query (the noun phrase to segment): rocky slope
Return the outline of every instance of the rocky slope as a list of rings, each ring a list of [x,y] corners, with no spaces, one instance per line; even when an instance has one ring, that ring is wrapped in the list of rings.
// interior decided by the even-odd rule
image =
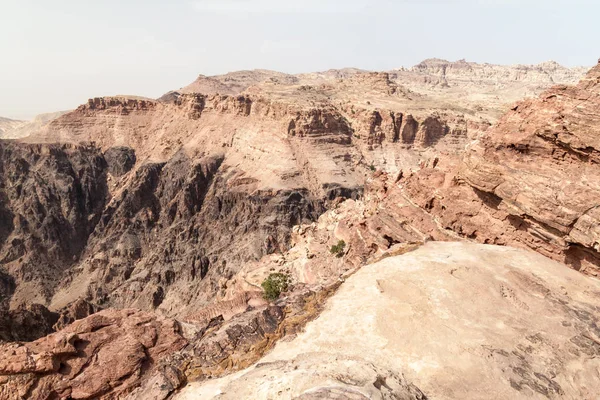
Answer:
[[[450,87],[454,85],[467,85],[476,86],[486,81],[498,85],[506,85],[520,82],[546,84],[570,84],[577,83],[581,77],[588,70],[582,67],[570,68],[564,67],[554,61],[550,61],[534,65],[518,65],[508,66],[489,64],[480,64],[463,60],[452,62],[436,58],[425,60],[409,69],[403,69],[399,71],[408,71],[422,76],[439,77],[439,82],[432,81],[432,85],[442,85]]]
[[[41,138],[27,138],[28,143],[2,143],[1,191],[4,201],[2,241],[3,268],[11,279],[4,308],[16,310],[38,302],[56,313],[78,299],[85,299],[100,307],[133,307],[159,311],[171,316],[184,316],[210,303],[222,291],[221,281],[235,275],[244,263],[287,249],[292,226],[313,221],[336,199],[361,196],[360,171],[354,171],[358,156],[351,144],[351,132],[346,120],[329,107],[309,108],[243,96],[230,96],[181,95],[170,102],[117,98],[96,99],[50,123]],[[59,145],[44,142],[69,142]]]
[[[400,399],[455,398],[484,399],[493,398],[522,399],[593,398],[600,388],[596,375],[600,369],[600,328],[596,322],[600,311],[596,304],[600,294],[600,283],[532,252],[510,248],[460,243],[430,242],[411,253],[388,258],[362,268],[347,280],[330,300],[318,319],[308,324],[305,330],[292,340],[278,343],[273,351],[256,364],[238,373],[213,381],[189,384],[175,399],[213,398],[218,399],[254,398],[259,399]]]
[[[326,299],[365,265],[406,253],[429,241],[471,241],[530,248],[588,274],[596,274],[599,266],[596,209],[597,188],[598,66],[578,86],[556,86],[537,100],[524,100],[490,129],[505,100],[473,97],[448,104],[444,95],[485,81],[492,85],[539,89],[556,81],[572,79],[575,72],[549,64],[517,75],[489,66],[439,66],[439,60],[408,71],[374,73],[351,69],[294,76],[263,71],[246,71],[219,77],[202,77],[187,88],[169,93],[157,100],[118,96],[92,99],[19,141],[0,142],[0,340],[30,342],[1,344],[0,351],[13,361],[0,375],[15,396],[99,398],[167,398],[186,383],[218,378],[248,367],[270,351],[278,340],[289,341],[319,314]],[[269,375],[285,387],[277,369],[298,369],[292,380],[303,398],[343,397],[420,398],[449,390],[469,397],[469,386],[447,378],[439,388],[427,381],[401,375],[414,366],[373,360],[319,357],[318,369],[305,355],[293,361],[282,354],[275,364],[258,366],[256,373]],[[583,325],[582,309],[593,318],[593,287],[579,297],[557,296],[558,278],[579,291],[589,279],[565,268],[553,281],[539,271],[557,268],[555,263],[524,252],[427,243],[425,251],[441,252],[447,246],[453,263],[470,263],[453,252],[473,253],[507,276],[522,275],[499,293],[516,305],[535,303],[529,292],[542,284],[544,299],[530,308],[542,317],[558,301],[565,328],[554,338],[581,344],[584,327],[595,335],[593,325]],[[494,376],[505,398],[533,392],[550,396],[565,393],[582,396],[594,387],[554,380],[557,374],[579,377],[579,355],[557,349],[518,365],[516,358],[490,366],[488,376]],[[517,342],[515,331],[534,329],[520,320],[525,306],[501,317],[511,327],[502,339],[483,328],[482,340],[504,351]],[[274,271],[291,277],[290,290],[270,305],[262,298],[261,283]],[[485,287],[502,278],[484,271],[476,264],[470,286]],[[405,86],[417,74],[434,76],[442,71],[450,89],[429,82]],[[527,260],[535,275],[527,275],[515,265],[495,265],[502,258]],[[471,361],[475,367],[464,370],[472,385],[492,383],[478,378],[480,360]],[[222,383],[238,396],[253,388],[228,380]],[[435,277],[426,263],[411,271],[429,282]],[[99,372],[98,382],[88,382],[81,376],[86,367]],[[111,367],[121,351],[130,355],[123,369]],[[319,379],[305,384],[304,371],[317,368]],[[330,373],[331,368],[347,369],[348,379]],[[75,336],[85,336],[86,346],[74,346]],[[141,328],[157,334],[124,334]],[[488,300],[501,310],[495,293]],[[448,361],[439,348],[440,366]],[[170,345],[154,349],[164,338]],[[246,382],[255,382],[250,371]]]
[[[53,398],[88,399],[101,397],[110,398],[120,398],[132,391],[143,377],[151,375],[162,358],[184,347],[187,343],[177,322],[134,310],[121,310],[119,311],[103,311],[85,319],[75,322],[64,330],[30,343],[22,344],[17,343],[0,345],[0,352],[3,361],[0,367],[0,398],[8,400],[17,399],[42,399]],[[111,362],[116,355],[119,359],[118,363]]]
[[[98,156],[94,169],[98,209],[74,210],[60,201],[60,216],[83,230],[76,235],[82,244],[59,257],[51,253],[41,269],[25,274],[27,258],[13,257],[5,260],[17,285],[9,303],[12,310],[35,301],[57,311],[82,298],[102,307],[136,307],[146,310],[158,310],[170,316],[184,316],[214,301],[224,290],[221,281],[233,278],[244,264],[271,253],[287,250],[292,226],[316,220],[335,199],[360,197],[364,178],[375,165],[388,165],[391,171],[403,165],[416,165],[422,152],[459,147],[467,141],[468,131],[488,127],[458,115],[433,111],[411,114],[400,111],[403,104],[412,103],[411,92],[391,81],[386,73],[352,74],[331,87],[258,87],[238,96],[171,93],[160,101],[123,97],[97,98],[51,122],[41,131],[25,140],[44,154],[49,143],[59,142],[79,146],[85,145]],[[42,236],[40,250],[47,248],[60,249],[55,236]],[[6,243],[24,235],[18,229],[6,231]],[[55,163],[42,156],[26,163]],[[364,107],[354,104],[370,90]],[[65,182],[66,192],[78,191]],[[19,196],[9,207],[20,207]],[[48,201],[58,201],[57,196],[48,196]],[[32,179],[27,168],[24,180]]]
[[[461,60],[454,62],[438,59],[427,59],[412,67],[393,70],[387,72],[391,80],[413,92],[414,96],[420,95],[419,103],[413,105],[421,109],[451,110],[472,115],[476,114],[493,123],[506,111],[508,105],[526,97],[534,97],[554,84],[576,84],[586,72],[588,68],[584,67],[567,68],[553,61],[546,62],[535,65],[509,65],[482,64]],[[260,90],[270,91],[274,88],[279,91],[295,87],[310,86],[314,89],[335,87],[341,82],[369,74],[368,71],[352,68],[347,68],[320,72],[294,75],[265,70],[243,71],[209,77],[201,75],[196,81],[178,90],[181,93],[197,92],[210,94],[217,93],[236,95],[245,91]],[[403,104],[404,112],[412,105]],[[365,90],[365,94],[372,94],[372,88]]]
[[[9,158],[3,173],[4,220],[2,236],[3,268],[8,273],[10,300],[4,300],[5,307],[14,310],[37,302],[57,311],[82,297],[99,306],[137,307],[182,316],[208,304],[225,291],[220,282],[234,277],[247,262],[260,260],[263,255],[288,249],[292,226],[315,220],[337,198],[358,197],[372,168],[384,170],[406,190],[397,195],[395,182],[388,182],[390,196],[404,205],[376,226],[407,217],[406,225],[388,228],[396,234],[387,236],[394,243],[452,236],[439,227],[452,229],[461,235],[501,244],[527,242],[527,228],[502,228],[502,239],[474,233],[497,226],[485,220],[451,221],[455,213],[468,219],[481,201],[470,194],[448,193],[454,204],[448,205],[433,200],[430,185],[450,186],[464,146],[489,128],[488,120],[415,92],[397,83],[389,73],[370,73],[354,69],[292,77],[266,71],[244,72],[211,79],[245,92],[234,95],[171,92],[159,100],[118,97],[90,99],[88,103],[56,119],[21,144],[7,146]],[[500,81],[499,67],[466,65],[441,67],[438,61],[425,63],[409,72],[436,74],[443,69],[447,75]],[[527,69],[520,81],[547,82],[570,78],[575,72],[553,65]],[[566,259],[567,249],[541,246],[537,237],[529,244],[548,255]],[[569,251],[569,262],[577,267],[592,244],[585,242],[583,251]],[[396,209],[389,201],[381,204],[388,210]],[[456,213],[446,212],[459,203]],[[57,148],[53,143],[72,143]]]
[[[480,114],[488,115],[489,119],[495,120],[505,112],[507,104],[521,100],[525,97],[534,97],[538,95],[544,90],[556,84],[576,84],[588,70],[584,67],[566,68],[555,62],[550,61],[535,65],[515,65],[509,66],[489,64],[482,64],[461,60],[454,62],[438,59],[428,59],[410,68],[401,68],[390,73],[397,82],[407,86],[419,93],[444,101],[475,111]]]
[[[498,125],[484,135],[469,147],[462,162],[445,168],[427,168],[405,179],[405,192],[438,219],[444,226],[470,238],[486,243],[524,245],[589,274],[598,275],[600,260],[597,229],[599,220],[597,215],[599,188],[598,150],[600,97],[600,65],[597,65],[575,86],[557,86],[544,93],[537,99],[526,100],[518,104],[502,118]],[[433,193],[423,189],[432,185],[437,188]]]
[[[0,142],[0,192],[1,199],[0,218],[2,222],[0,232],[0,256],[2,267],[13,279],[13,291],[11,309],[27,303],[45,303],[45,299],[52,295],[52,285],[59,280],[61,272],[69,270],[77,261],[86,245],[87,238],[95,228],[107,199],[108,191],[106,180],[106,163],[99,151],[92,147],[59,144],[53,145],[30,145],[8,142]]]

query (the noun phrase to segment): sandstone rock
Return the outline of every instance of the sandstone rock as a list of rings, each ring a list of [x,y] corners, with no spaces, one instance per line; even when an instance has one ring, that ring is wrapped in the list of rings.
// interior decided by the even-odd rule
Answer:
[[[421,206],[425,208],[446,227],[464,236],[487,243],[527,246],[547,256],[562,261],[583,272],[597,275],[600,262],[598,227],[598,199],[600,195],[598,160],[600,145],[600,120],[597,113],[600,108],[600,67],[596,66],[577,86],[558,86],[546,92],[538,99],[525,101],[517,105],[501,119],[500,123],[468,148],[463,161],[457,169],[426,169],[404,180],[406,192]],[[437,188],[433,194],[427,187]]]
[[[357,197],[361,190],[354,178],[333,174],[311,159],[313,143],[304,148],[301,142],[294,150],[307,179],[298,171],[283,169],[277,181],[270,180],[269,172],[258,179],[249,176],[254,160],[240,167],[240,154],[233,148],[229,158],[224,158],[221,145],[215,155],[204,157],[181,150],[164,162],[149,162],[131,169],[136,157],[131,149],[111,146],[103,153],[95,146],[2,143],[2,181],[8,183],[0,188],[0,194],[5,200],[0,208],[0,238],[2,267],[16,285],[7,295],[6,309],[39,302],[56,311],[79,299],[104,307],[135,307],[151,310],[160,307],[168,314],[184,316],[210,302],[218,293],[217,282],[224,276],[234,275],[242,263],[287,248],[292,225],[315,220],[325,209],[326,202],[342,197]],[[326,111],[305,113],[273,108],[259,102],[248,102],[248,98],[223,99],[216,97],[208,100],[220,112],[246,115],[245,106],[250,103],[260,119],[268,117],[269,112],[282,113],[281,134],[285,136],[290,117],[297,121],[296,140],[320,140],[332,136],[346,138],[348,134],[342,120]],[[63,126],[93,119],[81,116],[104,113],[133,121],[160,106],[144,99],[97,99],[54,122]],[[195,101],[199,97],[190,95],[181,99],[182,107]],[[340,138],[338,151],[345,151],[347,145]],[[38,166],[45,169],[41,175],[33,172]],[[339,163],[327,157],[324,164]],[[259,139],[264,147],[270,138]],[[123,106],[129,110],[125,116],[121,113]],[[201,109],[205,117],[212,112]],[[320,154],[332,153],[320,148]],[[217,222],[222,229],[212,229]],[[350,160],[340,162],[349,166]]]
[[[578,73],[555,65],[509,69],[436,61],[410,71],[385,73],[345,70],[295,76],[264,71],[244,71],[219,77],[200,77],[194,84],[155,100],[125,96],[96,98],[53,121],[22,142],[0,144],[0,324],[0,338],[33,340],[58,328],[63,330],[28,344],[4,344],[6,367],[0,372],[4,393],[13,397],[138,398],[166,399],[187,381],[221,377],[254,363],[280,339],[289,340],[318,315],[325,298],[366,263],[396,257],[429,240],[471,239],[489,243],[525,245],[591,274],[597,265],[599,206],[594,203],[597,156],[596,71],[576,88],[554,88],[539,101],[528,100],[508,114],[494,130],[487,129],[508,99],[489,100],[499,88],[537,93],[554,81],[569,81]],[[417,383],[418,372],[432,368],[415,331],[408,334],[418,344],[411,362],[393,361],[378,348],[360,347],[360,354],[316,355],[309,349],[289,357],[269,358],[239,381],[227,380],[224,396],[249,397],[261,388],[283,398],[425,398],[423,393],[470,396],[466,388],[490,385],[477,359],[461,370],[448,353],[461,360],[486,349],[436,354],[451,371],[442,376],[442,390],[425,378]],[[505,397],[536,393],[549,396],[592,393],[595,388],[580,384],[567,389],[557,374],[589,377],[568,362],[585,363],[577,352],[595,352],[581,313],[597,312],[589,304],[571,306],[571,297],[557,299],[541,292],[574,329],[560,331],[551,340],[569,339],[577,348],[549,350],[517,341],[515,331],[532,329],[517,314],[508,316],[507,336],[499,339],[486,329],[474,339],[500,346],[487,357],[508,357],[489,368]],[[292,290],[267,307],[256,292],[266,275],[279,270],[293,277]],[[377,282],[378,292],[409,293],[399,303],[429,310],[413,289]],[[102,307],[135,308],[188,319],[183,328],[174,321],[131,310],[96,312]],[[514,306],[524,301],[508,285],[499,291]],[[484,82],[483,86],[449,104],[446,98]],[[329,250],[342,239],[346,245],[338,258]],[[484,277],[471,284],[479,289],[497,278]],[[461,162],[464,146],[484,132]],[[389,298],[384,304],[402,318],[407,310],[398,310]],[[414,77],[425,78],[423,85],[405,86]],[[449,282],[427,273],[428,280],[441,285]],[[438,339],[426,325],[417,333]],[[547,316],[549,307],[537,304],[535,311]],[[453,386],[462,372],[470,382]],[[368,302],[373,291],[353,297]],[[531,334],[530,343],[547,340]],[[360,332],[361,339],[378,330]],[[493,295],[490,303],[502,308]],[[339,351],[334,342],[326,349]],[[410,380],[402,375],[412,368]]]
[[[56,145],[30,145],[1,141],[0,146],[0,219],[2,223],[0,230],[0,268],[13,277],[15,285],[10,307],[15,309],[21,305],[37,303],[47,305],[47,300],[64,271],[76,263],[85,248],[87,240],[99,219],[108,194],[106,182],[106,163],[95,147],[64,144]]]
[[[64,308],[58,311],[59,316],[56,322],[53,327],[54,331],[59,331],[75,321],[85,318],[99,311],[100,311],[99,307],[83,299],[79,299]]]
[[[33,342],[24,344],[13,343],[0,345],[0,352],[3,362],[0,368],[0,397],[7,400],[28,398],[37,399],[53,398],[62,399],[88,399],[92,398],[111,399],[122,397],[137,387],[154,372],[156,366],[162,358],[179,350],[187,344],[181,334],[179,325],[174,321],[133,310],[107,310],[75,322],[63,330]]]
[[[453,83],[462,80],[488,80],[496,82],[522,81],[529,82],[538,82],[554,84],[557,83],[576,83],[585,71],[580,67],[571,69],[563,66],[553,61],[544,62],[537,65],[523,65],[505,66],[489,64],[481,64],[460,60],[455,62],[451,62],[440,59],[427,59],[416,65],[410,69],[411,71],[438,77],[445,79]]]
[[[260,363],[243,374],[233,375],[238,378],[225,386],[215,387],[210,383],[198,388],[193,384],[174,397],[180,400],[200,398],[221,399],[231,399],[238,398],[312,400],[330,399],[343,400],[391,399],[406,400],[425,400],[425,395],[417,388],[408,382],[400,375],[367,362],[360,358],[346,357],[332,357],[324,353],[307,353],[290,360],[282,360]]]
[[[417,250],[401,256],[390,257],[361,269],[348,278],[328,302],[320,317],[311,323],[293,340],[279,342],[274,349],[258,363],[239,373],[207,382],[190,383],[174,399],[211,398],[228,399],[251,397],[258,399],[331,398],[467,398],[471,399],[572,398],[593,398],[600,388],[596,375],[600,367],[598,359],[600,330],[597,324],[599,310],[596,304],[600,291],[600,283],[533,252],[513,248],[462,243],[429,242]]]

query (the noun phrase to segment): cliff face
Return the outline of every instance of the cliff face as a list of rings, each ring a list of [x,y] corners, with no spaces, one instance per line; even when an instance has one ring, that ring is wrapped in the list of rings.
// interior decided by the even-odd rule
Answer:
[[[435,168],[426,169],[406,180],[406,190],[446,226],[468,237],[487,243],[525,245],[550,257],[566,263],[579,270],[596,275],[600,264],[598,225],[598,201],[600,192],[598,163],[600,128],[600,66],[596,66],[577,86],[557,86],[542,94],[539,98],[521,102],[505,115],[497,125],[467,149],[464,159],[455,170]],[[438,182],[434,193],[424,191],[427,182]]]
[[[98,148],[69,145],[34,145],[2,143],[2,183],[2,267],[6,272],[3,287],[6,296],[5,309],[17,309],[36,302],[57,311],[81,297],[101,306],[135,307],[150,310],[160,307],[167,314],[178,315],[207,302],[218,293],[220,278],[234,275],[244,262],[257,259],[266,254],[287,249],[291,226],[314,220],[324,211],[326,202],[339,196],[358,196],[354,188],[329,188],[324,198],[315,196],[308,189],[246,190],[243,181],[237,183],[240,172],[233,167],[224,165],[222,156],[192,160],[181,151],[164,163],[146,163],[123,177],[126,181],[111,193],[109,188],[115,178],[109,171],[127,171],[131,166],[129,157],[107,157],[114,153],[114,147],[103,153]]]
[[[97,98],[50,123],[40,135],[27,139],[28,143],[1,143],[1,231],[2,270],[6,272],[4,312],[24,309],[37,302],[56,313],[81,298],[99,307],[131,307],[159,311],[172,316],[184,316],[211,302],[220,293],[222,281],[233,277],[244,263],[289,248],[291,227],[316,220],[333,200],[360,197],[362,188],[353,166],[358,154],[351,145],[351,128],[347,120],[331,106],[311,108],[246,96],[186,94],[174,96],[167,102],[127,98]],[[5,337],[19,338],[20,327],[12,325]],[[52,313],[48,327],[52,327],[58,316]],[[53,141],[68,142],[60,145],[46,143]]]
[[[453,189],[444,195],[452,204],[433,199],[430,187],[451,177],[448,171],[441,172],[440,166],[454,166],[468,140],[487,131],[490,123],[435,104],[397,83],[392,74],[352,71],[342,74],[303,75],[291,80],[265,72],[235,75],[248,87],[244,93],[233,95],[171,92],[160,100],[122,97],[97,98],[56,119],[26,141],[32,144],[5,144],[5,169],[2,210],[3,267],[14,280],[9,309],[39,302],[56,312],[81,297],[103,307],[137,307],[182,317],[211,302],[223,292],[222,281],[234,277],[244,263],[288,248],[292,226],[316,220],[336,198],[359,198],[365,177],[377,168],[404,179],[408,197],[459,234],[500,244],[523,242],[551,256],[567,259],[575,266],[595,253],[593,192],[582,186],[593,174],[593,166],[580,168],[580,157],[595,157],[587,143],[594,140],[590,130],[580,129],[571,135],[533,126],[531,115],[541,115],[538,102],[569,111],[569,100],[530,100],[505,117],[493,133],[487,133],[469,151],[457,179],[470,185],[442,184]],[[527,172],[532,159],[552,160],[566,175],[582,177],[566,189],[585,194],[565,203],[553,204],[554,186],[547,187],[549,172],[511,175],[510,168]],[[488,214],[513,223],[509,228],[480,227],[472,218],[482,193],[489,193],[484,202]],[[589,80],[575,89],[558,89],[564,99],[584,98],[592,88]],[[595,125],[581,114],[572,126]],[[413,223],[429,226],[424,231],[434,236],[432,224],[421,219]],[[505,140],[497,132],[524,131]],[[573,122],[574,114],[554,118]],[[554,209],[565,209],[556,223]],[[562,157],[555,149],[573,148]],[[526,144],[535,138],[545,145]],[[68,145],[37,144],[54,142],[73,143]],[[401,212],[413,216],[408,205]],[[393,198],[395,184],[388,183]],[[424,166],[420,174],[409,173]],[[481,234],[485,229],[498,234]]]
[[[472,187],[495,196],[500,200],[499,208],[524,222],[517,229],[526,230],[549,244],[551,248],[579,268],[588,269],[600,264],[600,234],[597,230],[599,222],[600,169],[598,165],[600,158],[600,65],[592,69],[578,85],[556,87],[542,94],[539,99],[526,101],[518,105],[503,118],[491,134],[487,136],[468,153],[461,175]]]
[[[568,68],[551,61],[535,65],[509,65],[482,64],[461,60],[454,62],[438,59],[428,59],[410,68],[403,68],[389,72],[394,81],[409,88],[414,91],[438,102],[449,104],[448,108],[461,108],[474,111],[477,115],[484,116],[488,121],[495,122],[508,110],[508,105],[526,97],[531,98],[537,97],[540,93],[556,84],[575,84],[584,76],[588,68],[582,67]]]
[[[15,143],[0,142],[0,184],[2,232],[0,236],[0,256],[3,268],[11,273],[19,285],[16,291],[27,290],[27,301],[34,302],[50,295],[46,289],[56,283],[61,272],[67,270],[77,262],[86,245],[87,239],[94,229],[107,200],[108,190],[106,183],[106,163],[98,149],[87,146],[65,145],[27,145]],[[33,285],[30,291],[24,288],[29,285]]]

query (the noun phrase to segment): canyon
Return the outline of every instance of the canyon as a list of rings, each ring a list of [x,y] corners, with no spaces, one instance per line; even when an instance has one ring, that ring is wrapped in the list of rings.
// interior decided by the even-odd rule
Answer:
[[[384,72],[348,69],[293,75],[257,69],[198,79],[156,99],[127,96],[92,98],[75,110],[41,121],[28,131],[7,123],[0,145],[0,341],[2,398],[206,398],[483,398],[492,390],[501,398],[593,398],[600,337],[598,318],[600,252],[599,207],[600,64],[590,69],[566,68],[552,62],[531,66],[500,66],[429,59],[413,67]],[[290,277],[290,287],[275,301],[264,300],[261,285],[273,272]]]

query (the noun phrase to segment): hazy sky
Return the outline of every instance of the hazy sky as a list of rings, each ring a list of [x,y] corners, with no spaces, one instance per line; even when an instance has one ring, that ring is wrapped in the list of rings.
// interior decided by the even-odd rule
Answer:
[[[73,108],[94,96],[128,94],[157,97],[165,92],[188,84],[200,73],[208,75],[243,69],[265,68],[294,73],[348,67],[381,70],[414,65],[423,59],[433,57],[505,64],[536,63],[552,59],[566,65],[594,65],[600,55],[600,0],[411,0],[209,0],[172,1],[145,0],[0,0],[0,117],[27,118],[39,113]]]

